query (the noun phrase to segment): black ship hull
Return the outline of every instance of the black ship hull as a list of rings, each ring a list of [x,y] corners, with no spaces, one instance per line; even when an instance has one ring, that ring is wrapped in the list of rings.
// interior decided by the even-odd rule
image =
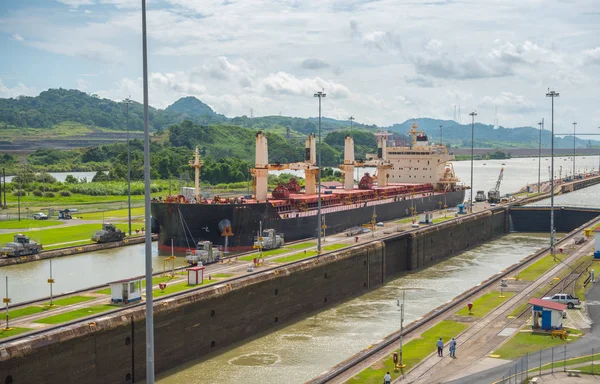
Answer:
[[[153,202],[151,206],[153,232],[159,233],[159,249],[170,251],[172,245],[175,252],[183,252],[189,249],[193,249],[198,241],[207,240],[218,246],[225,246],[227,240],[227,249],[231,251],[240,251],[251,250],[261,222],[263,228],[272,228],[284,235],[287,242],[317,237],[317,210],[303,212],[281,213],[270,203],[234,204],[186,204]],[[453,207],[464,201],[465,189],[450,192],[411,198],[368,201],[350,205],[322,208],[327,234],[339,233],[351,227],[369,223],[375,213],[377,222],[410,216],[412,207],[418,212],[430,211],[444,206]],[[231,225],[231,235],[226,239],[223,227],[227,220]]]

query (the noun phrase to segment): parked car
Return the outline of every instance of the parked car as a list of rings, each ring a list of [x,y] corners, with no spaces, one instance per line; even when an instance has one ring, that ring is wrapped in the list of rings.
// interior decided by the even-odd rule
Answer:
[[[49,217],[45,214],[41,212],[38,212],[33,215],[34,220],[47,220],[48,218]]]
[[[569,309],[571,309],[581,304],[580,298],[574,297],[570,294],[561,293],[549,297],[545,297],[541,298],[544,300],[548,300],[556,302],[563,304],[566,304]]]

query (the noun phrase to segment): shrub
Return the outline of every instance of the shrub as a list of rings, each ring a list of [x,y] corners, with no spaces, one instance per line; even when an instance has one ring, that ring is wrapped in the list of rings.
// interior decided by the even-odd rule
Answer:
[[[34,190],[33,193],[34,196],[42,197],[43,196],[43,192],[38,190]]]
[[[59,195],[65,197],[69,197],[71,196],[71,192],[64,190],[59,192],[61,194]]]
[[[11,193],[15,196],[20,196],[22,197],[26,195],[26,192],[23,190],[16,190]]]
[[[52,192],[45,192],[44,195],[44,197],[53,198],[55,197],[55,194]]]

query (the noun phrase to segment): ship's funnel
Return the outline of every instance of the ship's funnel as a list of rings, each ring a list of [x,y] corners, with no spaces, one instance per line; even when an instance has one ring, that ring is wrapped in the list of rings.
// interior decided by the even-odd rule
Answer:
[[[354,143],[353,138],[349,135],[345,136],[344,155],[344,190],[353,190],[354,186],[354,181],[353,177],[354,173]]]
[[[315,136],[314,134],[310,134],[307,139],[305,143],[305,154],[304,161],[314,165],[316,164],[316,143]]]
[[[256,135],[256,153],[255,157],[256,161],[255,165],[256,171],[255,170],[256,184],[256,201],[265,201],[267,198],[268,174],[268,146],[267,139],[260,130]]]

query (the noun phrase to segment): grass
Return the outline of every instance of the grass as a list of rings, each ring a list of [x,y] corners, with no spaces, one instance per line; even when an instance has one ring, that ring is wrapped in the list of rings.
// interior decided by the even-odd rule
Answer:
[[[117,308],[117,306],[113,305],[98,305],[90,307],[83,308],[60,314],[55,315],[43,318],[35,321],[36,323],[49,324],[58,324],[63,323],[85,317],[104,312]]]
[[[101,219],[109,220],[123,218],[128,218],[128,209],[121,209],[117,210],[111,210],[103,212],[95,212],[91,213],[75,214],[79,219],[86,220],[103,220]],[[131,216],[139,216],[144,214],[144,207],[131,208]]]
[[[273,256],[289,252],[289,250],[287,249],[272,249],[274,250],[270,250],[262,252],[263,256],[264,257]],[[238,260],[247,261],[253,261],[255,257],[256,258],[259,257],[259,253],[257,252],[245,256],[239,257]]]
[[[589,365],[575,368],[578,370],[582,373],[591,374],[600,374],[600,367],[598,364],[594,364],[593,367],[591,364]]]
[[[21,219],[21,221],[11,219],[11,220],[0,221],[0,229],[23,229],[38,228],[59,225],[63,224],[63,221],[55,220],[43,220],[25,219]]]
[[[12,310],[9,309],[9,319],[15,319],[21,317],[36,314],[48,309],[40,306],[29,306],[23,308]]]
[[[558,346],[574,340],[576,338],[568,337],[566,341],[559,338],[552,338],[550,333],[519,332],[498,349],[492,353],[503,359],[511,359],[519,357],[526,354],[538,351],[542,349]],[[581,334],[580,331],[572,329],[567,329],[569,332],[569,336],[574,334]]]
[[[285,248],[295,250],[301,250],[317,246],[317,243],[311,242],[302,242],[304,243],[299,243],[285,246]]]
[[[111,293],[111,288],[104,288],[106,289],[102,289],[100,290],[94,291],[94,293],[101,294],[110,295]]]
[[[413,218],[411,217],[403,219],[402,219],[395,222],[396,223],[403,224],[408,223],[412,223]],[[415,221],[419,220],[417,219],[419,218],[415,217]]]
[[[585,294],[588,288],[589,289],[592,285],[591,281],[586,288],[585,286],[584,288],[584,283],[587,278],[589,277],[589,273],[583,273],[577,280],[575,284],[575,296],[580,298],[583,301],[585,298]],[[584,261],[589,262],[593,260],[593,256],[589,255],[591,256],[585,256],[581,258],[579,262]]]
[[[351,244],[339,243],[338,244],[334,244],[325,246],[323,248],[324,251],[332,251],[337,250],[348,246]]]
[[[10,330],[0,329],[0,339],[5,338],[6,338],[20,334],[32,330],[28,328],[13,327]]]
[[[152,284],[155,285],[162,282],[168,282],[173,279],[171,276],[156,276],[152,278]],[[111,293],[111,288],[109,287],[110,288],[105,288],[100,290],[94,291],[94,293],[101,294],[110,295]],[[142,280],[142,288],[146,287],[145,286],[145,280]]]
[[[153,290],[153,297],[158,297],[183,291],[197,287],[212,284],[219,280],[208,280],[206,277],[201,284],[195,285],[189,285],[186,281],[169,285],[162,291],[159,289]]]
[[[75,304],[83,302],[94,299],[94,297],[86,296],[71,296],[73,297],[69,297],[56,300],[53,300],[53,305],[60,306],[66,306]],[[51,303],[47,302],[49,303],[45,303],[45,305],[49,305]]]
[[[435,224],[450,220],[451,220],[455,217],[442,217],[438,218],[434,218],[433,220],[433,224]]]
[[[584,363],[592,361],[592,354],[587,356],[585,356],[569,359],[565,362],[567,367],[573,365]],[[565,365],[564,360],[554,361],[554,368],[563,368]],[[600,363],[600,353],[595,353],[593,356],[593,361]],[[550,369],[552,367],[552,363],[547,363],[549,364],[542,365],[542,370]],[[535,371],[539,370],[539,368],[534,368],[529,371]],[[595,366],[600,364],[595,364]]]
[[[44,244],[44,241],[49,244],[57,244],[81,240],[80,244],[84,242],[93,243],[90,239],[93,232],[101,229],[101,224],[81,224],[83,225],[67,226],[61,228],[45,229],[33,232],[28,234],[31,239],[43,244]],[[0,234],[0,243],[4,243],[12,241],[15,233]],[[45,250],[62,247],[66,245],[50,245],[44,247]],[[125,224],[117,224],[117,227],[123,230],[127,229]]]
[[[486,294],[480,297],[473,301],[473,307],[472,312],[474,317],[481,318],[500,305],[505,301],[514,295],[514,292],[504,292],[505,298],[499,298],[500,292],[494,291]],[[455,313],[460,316],[470,316],[467,306]]]
[[[519,279],[529,281],[534,281],[550,269],[560,263],[559,261],[553,261],[553,255],[549,254],[539,260],[518,274]],[[557,259],[563,259],[568,255],[562,254],[556,254]]]
[[[211,277],[216,278],[228,278],[233,276],[233,274],[219,273],[215,274],[211,274]]]
[[[304,251],[307,253],[300,253],[280,258],[273,260],[274,262],[281,263],[285,263],[299,260],[310,257],[315,256],[319,253],[315,250],[316,251]]]
[[[403,361],[406,366],[405,371],[413,367],[430,354],[436,351],[436,342],[441,336],[445,342],[449,341],[451,337],[455,337],[469,326],[463,323],[448,320],[444,320],[423,333],[420,338],[414,339],[407,343],[403,347]],[[388,355],[385,359],[378,362],[347,381],[347,383],[353,383],[380,384],[386,372],[390,372],[393,380],[401,375],[401,372],[394,372],[392,356]]]

